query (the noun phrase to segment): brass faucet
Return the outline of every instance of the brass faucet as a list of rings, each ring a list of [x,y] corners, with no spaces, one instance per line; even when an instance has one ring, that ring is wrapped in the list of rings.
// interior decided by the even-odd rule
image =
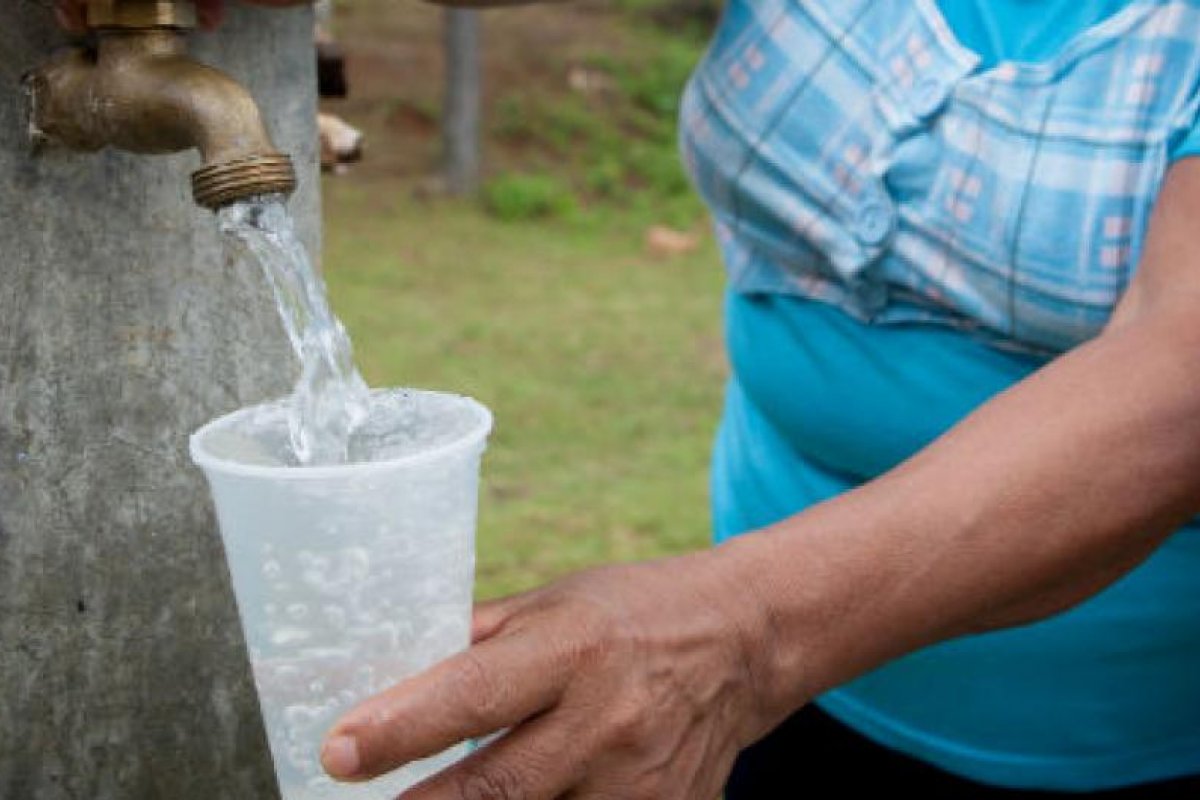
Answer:
[[[31,122],[35,133],[71,148],[91,152],[110,146],[140,154],[163,154],[198,148],[205,164],[191,176],[196,203],[214,210],[249,196],[276,193],[291,194],[297,182],[290,157],[276,150],[266,130],[259,109],[247,90],[227,75],[187,57],[185,35],[197,22],[192,0],[88,0],[88,25],[96,34],[95,48],[74,48],[25,76],[31,102]]]

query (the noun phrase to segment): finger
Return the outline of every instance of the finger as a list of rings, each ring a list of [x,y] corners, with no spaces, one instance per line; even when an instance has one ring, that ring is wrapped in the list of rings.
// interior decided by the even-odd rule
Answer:
[[[64,0],[55,4],[55,13],[58,23],[66,30],[73,33],[83,33],[86,29],[85,8],[79,0]]]
[[[484,798],[532,800],[554,800],[564,796],[586,776],[586,766],[581,739],[571,726],[563,724],[558,715],[551,713],[528,722],[486,747],[428,779],[401,796],[400,800],[437,800],[447,798]]]
[[[211,30],[219,26],[224,18],[224,5],[223,0],[201,0],[197,6],[197,11],[199,22],[202,28]]]
[[[471,642],[475,644],[498,634],[506,623],[521,605],[518,597],[500,599],[478,603],[474,607],[472,619]]]
[[[322,750],[322,763],[331,776],[345,780],[360,780],[377,776],[418,758],[433,755],[463,740],[482,736],[518,724],[556,704],[569,676],[565,656],[538,636],[502,635],[485,641],[363,703],[343,717],[332,729]]]

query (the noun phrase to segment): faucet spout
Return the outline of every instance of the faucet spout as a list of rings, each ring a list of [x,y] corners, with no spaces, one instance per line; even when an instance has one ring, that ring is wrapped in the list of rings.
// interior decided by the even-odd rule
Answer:
[[[31,122],[37,132],[70,148],[89,152],[111,147],[141,154],[160,154],[199,149],[204,165],[191,176],[196,203],[214,210],[252,195],[293,192],[297,181],[291,159],[276,149],[265,127],[259,108],[247,90],[227,75],[187,56],[184,33],[177,26],[164,25],[145,27],[101,27],[96,49],[76,49],[59,56],[26,77],[32,104]]]

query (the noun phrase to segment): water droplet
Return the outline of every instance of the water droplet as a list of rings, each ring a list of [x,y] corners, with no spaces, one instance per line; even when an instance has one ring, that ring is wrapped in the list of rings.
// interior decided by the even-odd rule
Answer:
[[[302,677],[303,673],[299,668],[293,665],[288,665],[280,665],[275,668],[274,675],[275,679],[281,682],[290,682]]]
[[[287,627],[278,629],[271,634],[270,639],[271,643],[277,646],[286,646],[309,640],[312,636],[310,632],[303,629],[291,627]]]

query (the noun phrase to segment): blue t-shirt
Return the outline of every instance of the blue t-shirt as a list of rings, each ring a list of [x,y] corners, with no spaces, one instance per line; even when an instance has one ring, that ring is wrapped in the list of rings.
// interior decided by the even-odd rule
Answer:
[[[878,741],[978,781],[1016,787],[1086,791],[1200,772],[1200,551],[1200,531],[1190,527],[1176,534],[1147,562],[1101,594],[1066,613],[1040,623],[945,643],[907,656],[819,699],[822,708]],[[712,489],[717,540],[763,527],[878,476],[920,449],[995,394],[1026,377],[1045,363],[1043,358],[1000,351],[958,330],[920,325],[875,326],[859,322],[831,305],[786,294],[729,292],[725,323],[733,373],[714,456]],[[989,63],[1045,60],[1080,31],[1120,11],[1130,0],[940,0],[939,6],[957,38]],[[1174,158],[1200,153],[1200,135],[1195,130],[1171,150]]]
[[[961,43],[981,56],[981,69],[1006,61],[1043,62],[1050,58],[1081,31],[1115,14],[1129,4],[1131,0],[1080,0],[1073,2],[1058,0],[936,0],[942,14]],[[1200,154],[1200,126],[1174,148],[1173,158]]]

